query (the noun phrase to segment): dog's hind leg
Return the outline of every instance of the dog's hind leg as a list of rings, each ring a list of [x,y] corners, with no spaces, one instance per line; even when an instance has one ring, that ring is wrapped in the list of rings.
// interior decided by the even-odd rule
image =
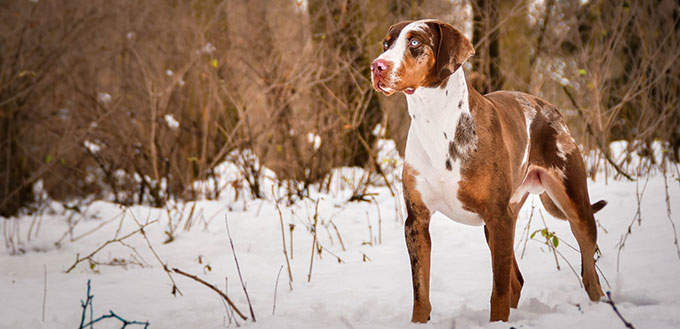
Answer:
[[[572,231],[580,247],[582,266],[582,278],[585,289],[592,301],[597,301],[604,295],[601,288],[595,266],[594,254],[597,247],[597,230],[594,215],[594,210],[599,210],[603,205],[599,202],[594,205],[590,204],[584,167],[582,159],[577,149],[568,154],[566,167],[562,178],[553,171],[541,170],[541,180],[551,200],[569,222]]]
[[[521,294],[521,292],[524,282],[524,280],[518,265],[515,255],[513,251],[513,265],[511,273],[511,302],[510,304],[511,308],[517,308]],[[516,223],[518,215],[529,194],[525,193],[520,199],[520,201],[516,203],[511,203],[509,207],[513,221],[513,228]],[[488,232],[485,226],[485,234],[488,244]]]
[[[510,313],[510,308],[513,304],[512,277],[515,277],[517,269],[514,259],[514,252],[513,248],[514,232],[515,224],[509,211],[506,207],[505,211],[495,214],[493,218],[485,218],[485,231],[492,258],[493,284],[492,289],[490,317],[490,321],[507,321]],[[518,302],[519,297],[519,292],[516,297]]]
[[[523,288],[524,281],[523,277],[519,269],[515,255],[513,254],[513,275],[511,279],[511,291],[512,293],[511,298],[511,302],[510,307],[517,309],[518,305],[521,294],[522,286]]]

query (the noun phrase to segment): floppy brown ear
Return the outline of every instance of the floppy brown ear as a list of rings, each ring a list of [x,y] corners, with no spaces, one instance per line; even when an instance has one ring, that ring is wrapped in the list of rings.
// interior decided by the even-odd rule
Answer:
[[[440,79],[445,79],[453,73],[471,56],[475,54],[472,43],[466,38],[464,34],[449,24],[442,22],[434,22],[439,35],[439,40],[437,50],[435,67]]]

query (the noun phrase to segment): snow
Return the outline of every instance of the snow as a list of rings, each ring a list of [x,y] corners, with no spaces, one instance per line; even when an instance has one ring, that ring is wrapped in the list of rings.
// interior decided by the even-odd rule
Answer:
[[[342,168],[334,173],[338,182],[329,193],[313,192],[310,198],[289,206],[280,201],[286,246],[293,276],[293,291],[289,290],[279,215],[271,192],[266,193],[268,200],[243,200],[245,193],[236,201],[231,185],[223,189],[220,201],[205,200],[172,205],[170,210],[139,206],[127,208],[99,200],[79,214],[54,202],[40,217],[29,215],[2,220],[3,241],[15,249],[0,249],[0,328],[77,328],[81,317],[80,301],[86,298],[87,280],[91,278],[95,318],[112,310],[127,320],[150,321],[150,328],[231,328],[224,305],[216,293],[188,278],[172,274],[183,296],[171,296],[171,282],[140,233],[123,240],[140,254],[118,243],[109,244],[92,258],[100,263],[126,261],[126,266],[95,265],[93,270],[85,260],[69,273],[64,273],[79,257],[84,257],[115,236],[121,237],[140,228],[137,223],[153,222],[145,230],[152,247],[165,264],[199,276],[223,289],[227,277],[227,293],[241,311],[248,315],[248,306],[241,287],[225,227],[226,216],[240,266],[258,322],[238,322],[246,328],[509,328],[624,328],[609,304],[591,302],[563,258],[558,258],[562,270],[557,270],[554,257],[538,233],[526,246],[523,257],[525,229],[531,216],[530,232],[544,228],[541,215],[560,241],[558,248],[578,274],[581,255],[567,245],[577,246],[566,222],[551,218],[541,207],[538,198],[528,201],[519,216],[516,231],[516,253],[525,281],[518,309],[512,310],[508,323],[488,323],[492,279],[490,257],[481,227],[463,226],[437,213],[432,220],[431,322],[424,325],[410,324],[412,301],[410,269],[403,234],[404,209],[399,191],[395,199],[385,186],[370,188],[371,202],[346,202],[363,173],[357,168]],[[604,180],[589,181],[591,200],[606,199],[610,204],[597,214],[601,257],[598,262],[603,289],[610,290],[620,313],[637,328],[680,328],[680,260],[674,244],[674,233],[667,212],[664,176],[658,173],[635,182]],[[672,223],[679,224],[680,185],[677,176],[667,177]],[[318,241],[326,250],[314,256],[311,279],[308,283],[313,237],[310,231],[316,213]],[[381,153],[382,162],[397,172],[401,161],[390,149],[394,144],[382,142],[388,151]],[[236,166],[224,164],[218,168],[226,178],[218,183],[225,187],[239,176]],[[98,323],[96,328],[121,328],[120,323],[111,320]],[[283,265],[277,289],[275,316],[272,312],[277,274]],[[263,191],[272,191],[274,173],[264,172],[269,181]],[[165,244],[170,221],[175,229],[172,242]],[[638,225],[636,191],[643,192]],[[631,231],[620,254],[618,245],[631,224]],[[184,227],[194,204],[192,226],[187,232]],[[291,251],[289,224],[295,224]],[[346,250],[341,247],[333,223],[337,228]],[[41,316],[45,296],[45,321]],[[342,259],[342,264],[328,250]]]
[[[177,130],[179,126],[179,122],[176,120],[172,114],[166,114],[164,117],[165,120],[168,127],[173,130]]]
[[[101,150],[101,146],[96,143],[92,142],[88,140],[86,140],[83,142],[83,146],[88,149],[91,153],[97,153]]]
[[[97,100],[101,103],[103,104],[110,103],[112,99],[111,95],[107,93],[103,92],[98,92],[97,95]]]
[[[308,133],[307,134],[307,140],[312,146],[315,152],[316,151],[319,149],[319,148],[321,144],[321,138],[317,134],[310,132]]]

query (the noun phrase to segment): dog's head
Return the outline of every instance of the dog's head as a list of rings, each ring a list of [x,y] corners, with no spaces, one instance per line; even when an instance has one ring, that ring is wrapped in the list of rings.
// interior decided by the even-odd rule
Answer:
[[[388,31],[383,41],[383,53],[371,63],[372,81],[374,89],[388,95],[400,90],[410,95],[419,87],[438,87],[469,58],[475,53],[471,42],[458,30],[449,24],[436,20],[421,20],[419,21],[404,21],[391,26]]]

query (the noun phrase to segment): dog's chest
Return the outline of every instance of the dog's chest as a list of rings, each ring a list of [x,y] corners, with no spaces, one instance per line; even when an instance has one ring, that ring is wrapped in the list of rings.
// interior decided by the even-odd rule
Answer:
[[[405,161],[417,172],[415,189],[419,192],[424,203],[432,212],[438,211],[455,221],[470,225],[483,225],[483,219],[477,214],[464,209],[463,205],[457,196],[461,178],[461,157],[452,155],[452,142],[455,143],[456,129],[462,129],[459,120],[465,116],[470,116],[467,107],[467,93],[461,93],[460,99],[453,98],[453,103],[442,109],[419,103],[418,99],[409,99],[409,110],[412,120],[407,141],[405,156]],[[457,105],[462,101],[461,106]]]

